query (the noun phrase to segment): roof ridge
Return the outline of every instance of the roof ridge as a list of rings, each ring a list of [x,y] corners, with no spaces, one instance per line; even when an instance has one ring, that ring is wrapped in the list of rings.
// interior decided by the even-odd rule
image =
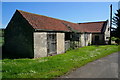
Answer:
[[[91,22],[79,23],[77,24],[87,24],[94,23],[98,23],[107,22],[105,21],[98,21],[96,22]]]
[[[63,20],[56,18],[51,17],[43,15],[33,13],[29,12],[28,12],[21,10],[16,9],[16,11],[22,12],[35,15],[41,16],[54,19],[61,21],[70,22],[68,23],[78,24],[76,23],[71,22],[69,21]]]
[[[20,10],[15,10],[18,11],[29,23],[30,24],[31,24],[34,29],[49,30],[64,31],[70,32],[71,30],[73,31],[77,30],[75,31],[84,32],[101,32],[100,29],[101,27],[102,29],[102,25],[107,22],[107,20],[103,21],[92,22],[80,23],[75,23],[59,19],[46,16],[37,14],[24,11]],[[98,28],[100,30],[95,30]],[[93,27],[88,27],[91,26]]]

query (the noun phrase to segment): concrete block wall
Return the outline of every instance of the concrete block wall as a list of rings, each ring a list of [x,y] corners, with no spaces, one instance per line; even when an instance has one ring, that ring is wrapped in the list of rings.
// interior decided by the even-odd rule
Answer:
[[[57,33],[57,54],[60,54],[65,52],[65,33]]]
[[[108,44],[110,35],[110,29],[109,24],[107,24],[106,29],[104,35],[104,39],[106,44]]]
[[[92,41],[92,35],[93,34],[89,33],[86,34],[88,38],[87,39],[86,41],[85,38],[85,33],[81,33],[80,42],[81,40],[81,46],[83,47],[84,46],[88,46],[89,42],[91,45]]]
[[[46,57],[48,53],[47,50],[47,32],[34,32],[34,58],[42,57]],[[57,46],[57,50],[56,50],[58,55],[59,54],[66,52],[65,51],[65,33],[56,33],[57,43],[56,48]],[[80,42],[81,40],[81,46],[88,46],[88,43],[91,43],[92,34],[87,34],[88,38],[85,42],[85,34],[83,33],[81,33]]]
[[[34,32],[34,58],[42,57],[46,57],[47,55],[47,32]]]
[[[86,41],[86,46],[89,46],[87,45],[92,44],[92,34],[90,33],[86,34],[88,35],[88,39]]]
[[[81,42],[81,46],[85,46],[84,34],[85,33],[81,33],[80,42]]]

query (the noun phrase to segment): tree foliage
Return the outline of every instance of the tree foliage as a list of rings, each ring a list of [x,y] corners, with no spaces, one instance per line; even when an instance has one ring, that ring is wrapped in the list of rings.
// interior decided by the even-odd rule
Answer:
[[[120,9],[116,11],[118,12],[114,14],[116,15],[113,17],[113,25],[117,26],[116,27],[115,32],[115,37],[118,37],[120,40]]]

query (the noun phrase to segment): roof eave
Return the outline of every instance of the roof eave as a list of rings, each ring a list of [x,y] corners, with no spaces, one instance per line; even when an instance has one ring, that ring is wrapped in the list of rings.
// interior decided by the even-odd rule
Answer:
[[[55,30],[43,29],[34,29],[35,32],[39,31],[37,32],[41,31],[52,32],[72,32],[70,31],[65,31]]]

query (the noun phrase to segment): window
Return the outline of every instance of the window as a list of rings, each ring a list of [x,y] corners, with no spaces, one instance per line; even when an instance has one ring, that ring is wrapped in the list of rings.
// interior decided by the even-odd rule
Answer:
[[[79,41],[80,40],[80,36],[81,36],[78,32],[76,35],[76,41]]]
[[[70,33],[65,33],[65,41],[70,40]]]
[[[54,33],[48,33],[48,40],[52,41],[56,41],[56,34]]]
[[[79,33],[72,33],[72,37],[71,40],[74,41],[79,41],[80,35]]]
[[[109,27],[108,30],[109,32]]]
[[[56,39],[56,33],[49,33],[47,34],[47,38],[48,50],[48,54],[51,54],[56,53],[56,42],[57,44]]]
[[[106,37],[106,39],[109,39],[111,37]]]
[[[99,40],[99,36],[95,36],[95,41],[98,41]]]
[[[95,37],[95,43],[94,41],[95,45],[98,45],[100,41],[99,39],[101,38],[97,35]]]

